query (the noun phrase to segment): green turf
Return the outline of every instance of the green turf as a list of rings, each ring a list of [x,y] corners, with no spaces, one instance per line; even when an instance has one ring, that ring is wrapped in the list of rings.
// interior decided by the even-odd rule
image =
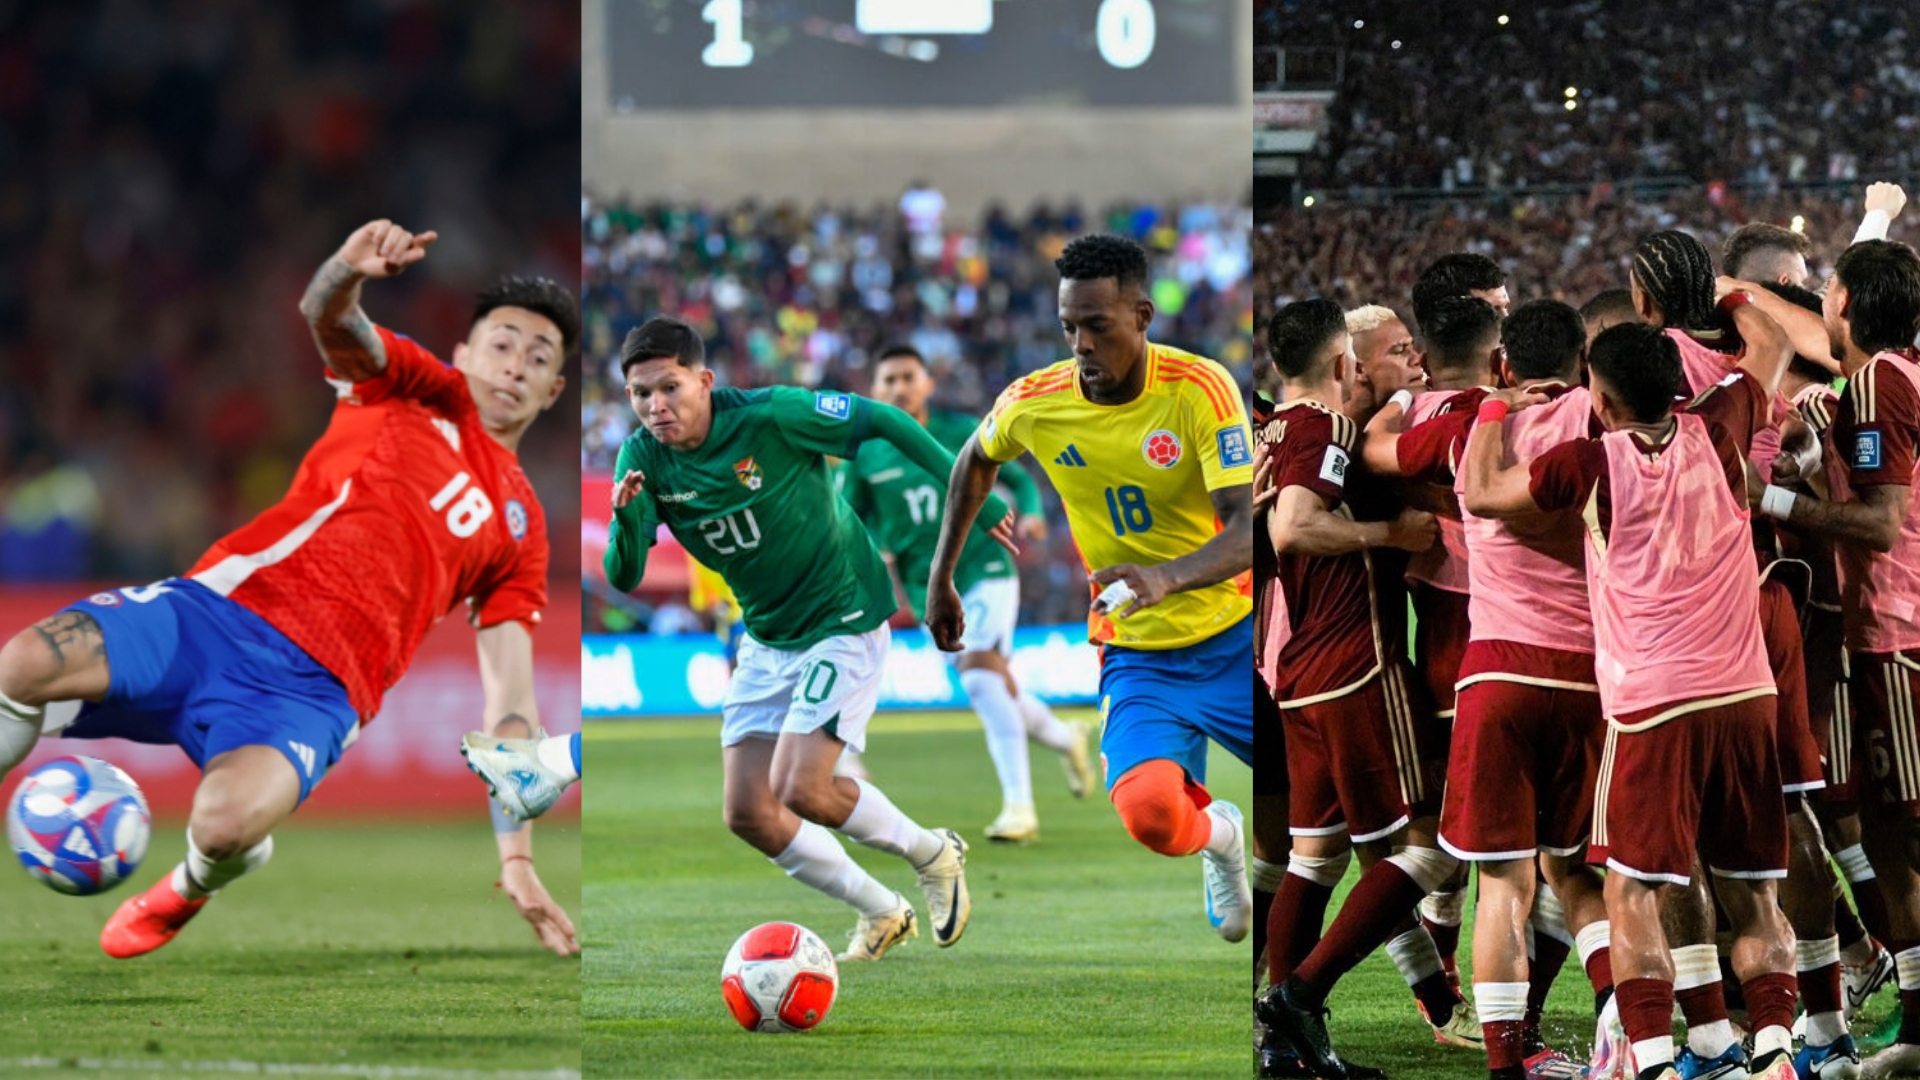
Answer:
[[[305,825],[296,820],[276,830],[272,864],[225,890],[170,945],[145,957],[116,962],[99,951],[98,931],[115,907],[177,863],[185,851],[184,829],[175,822],[159,825],[146,863],[131,881],[98,898],[57,895],[17,869],[0,869],[0,1075],[47,1075],[22,1063],[36,1057],[152,1062],[179,1077],[182,1063],[228,1060],[327,1066],[377,1065],[491,1072],[578,1070],[580,962],[544,952],[505,896],[492,897],[497,864],[491,831],[483,821],[394,826]],[[540,825],[535,847],[543,880],[571,914],[579,911],[579,823],[557,822]],[[124,1070],[85,1067],[79,1075],[134,1075]]]
[[[595,774],[585,795],[584,1072],[587,1076],[736,1077],[1176,1076],[1241,1078],[1249,1074],[1247,946],[1222,943],[1204,920],[1198,859],[1165,859],[1132,842],[1102,796],[1076,803],[1066,793],[1053,753],[1035,748],[1033,765],[1043,839],[1027,848],[991,845],[979,832],[998,810],[999,794],[977,721],[967,713],[885,714],[876,719],[866,759],[875,779],[907,813],[929,826],[953,826],[969,839],[974,918],[965,938],[949,951],[936,948],[925,931],[877,964],[845,967],[838,1000],[821,1027],[802,1035],[755,1035],[738,1028],[721,1001],[718,970],[733,939],[760,921],[797,920],[842,948],[854,921],[849,909],[793,882],[723,828],[717,721],[645,721],[589,725],[587,753]],[[1215,747],[1211,789],[1246,809],[1249,771]],[[862,864],[925,908],[902,861],[849,844]]]

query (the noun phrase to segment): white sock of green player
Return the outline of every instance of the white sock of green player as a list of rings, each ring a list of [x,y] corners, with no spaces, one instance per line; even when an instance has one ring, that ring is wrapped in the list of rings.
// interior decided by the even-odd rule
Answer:
[[[989,669],[973,669],[960,672],[960,681],[984,727],[985,737],[1002,789],[1004,804],[1031,808],[1033,802],[1026,722],[1002,675]]]
[[[852,906],[863,916],[877,916],[893,911],[899,903],[898,895],[880,883],[851,859],[831,830],[804,819],[790,844],[770,860],[793,879]]]
[[[202,854],[195,844],[189,828],[187,859],[175,868],[171,879],[174,890],[187,900],[197,900],[211,895],[240,877],[265,865],[272,856],[273,844],[271,835],[251,848],[227,859],[215,861]]]
[[[1046,704],[1023,687],[1020,692],[1017,701],[1026,725],[1026,731],[1029,738],[1046,748],[1058,752],[1064,752],[1071,748],[1075,738],[1073,729],[1053,714]]]
[[[0,778],[4,776],[30,754],[40,736],[43,714],[43,708],[23,705],[0,692]]]
[[[939,854],[943,846],[942,838],[919,825],[898,810],[878,788],[863,780],[854,780],[860,790],[860,798],[838,831],[863,845],[904,857],[916,868],[924,866]]]

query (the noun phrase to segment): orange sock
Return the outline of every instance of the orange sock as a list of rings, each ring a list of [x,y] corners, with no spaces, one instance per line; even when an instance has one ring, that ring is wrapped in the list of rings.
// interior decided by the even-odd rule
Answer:
[[[1155,758],[1131,769],[1114,784],[1109,797],[1131,836],[1151,850],[1169,856],[1188,856],[1203,848],[1211,836],[1212,821],[1202,812],[1211,800],[1203,787],[1188,780],[1184,769],[1173,761]]]

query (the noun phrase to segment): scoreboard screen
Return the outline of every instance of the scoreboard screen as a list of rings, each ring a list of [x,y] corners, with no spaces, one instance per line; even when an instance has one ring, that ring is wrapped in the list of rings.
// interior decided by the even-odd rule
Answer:
[[[667,109],[1008,107],[1012,106],[1113,107],[1233,105],[1239,100],[1235,43],[1238,0],[606,0],[610,103],[616,111]]]

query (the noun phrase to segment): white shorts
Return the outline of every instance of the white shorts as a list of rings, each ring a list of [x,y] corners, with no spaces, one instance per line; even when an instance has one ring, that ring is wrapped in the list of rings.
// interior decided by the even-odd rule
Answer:
[[[783,732],[805,733],[825,728],[856,751],[864,750],[865,731],[876,706],[891,633],[886,624],[860,635],[834,635],[799,653],[774,649],[744,634],[722,709],[722,746],[732,746],[749,737],[776,738]]]
[[[965,624],[961,639],[962,653],[947,654],[950,660],[956,662],[965,653],[994,651],[1005,657],[1011,655],[1013,635],[1017,625],[1019,594],[1019,583],[1017,577],[988,578],[975,583],[962,597]]]

